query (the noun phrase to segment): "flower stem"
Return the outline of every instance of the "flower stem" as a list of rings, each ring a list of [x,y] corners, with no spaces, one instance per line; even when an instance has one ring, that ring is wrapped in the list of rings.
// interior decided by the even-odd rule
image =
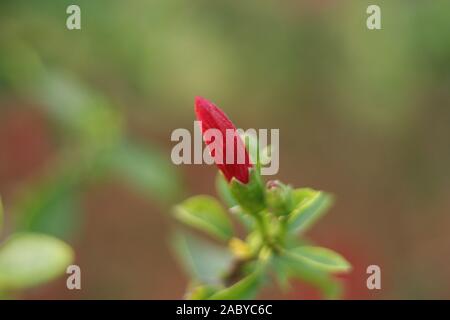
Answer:
[[[270,235],[268,231],[266,220],[265,220],[263,215],[259,214],[256,214],[255,217],[258,228],[262,236],[264,243],[268,244],[270,246],[272,241],[271,240]]]

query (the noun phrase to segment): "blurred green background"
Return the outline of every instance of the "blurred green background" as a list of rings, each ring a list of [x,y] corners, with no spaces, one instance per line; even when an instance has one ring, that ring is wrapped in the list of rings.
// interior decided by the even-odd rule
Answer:
[[[310,236],[318,243],[343,253],[356,268],[347,278],[344,298],[450,298],[450,2],[446,0],[425,1],[249,0],[216,1],[202,0],[102,1],[2,1],[0,5],[0,190],[6,210],[6,233],[19,230],[37,231],[57,236],[73,245],[82,273],[82,291],[67,291],[64,277],[45,286],[21,292],[19,298],[93,299],[104,298],[145,299],[182,298],[187,279],[173,257],[167,240],[174,223],[169,214],[170,206],[192,193],[211,193],[216,169],[210,166],[175,166],[170,162],[171,130],[182,127],[192,130],[194,96],[201,95],[219,104],[240,128],[280,128],[280,179],[298,186],[308,186],[334,193],[338,200],[328,216],[316,226]],[[315,298],[318,294],[302,284],[294,284],[294,290],[286,295],[274,287],[267,288],[262,297],[295,299]],[[372,263],[382,266],[382,291],[366,290],[366,267]],[[367,5],[379,4],[382,11],[382,30],[370,31],[366,28]],[[81,30],[66,30],[66,7],[72,3],[81,6]]]

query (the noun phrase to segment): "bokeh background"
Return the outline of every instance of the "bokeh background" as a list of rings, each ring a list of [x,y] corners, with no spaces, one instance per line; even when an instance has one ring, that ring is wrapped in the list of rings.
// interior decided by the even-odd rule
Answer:
[[[219,104],[240,128],[280,128],[280,178],[296,186],[309,186],[336,194],[337,202],[330,212],[308,235],[318,243],[343,253],[356,268],[346,279],[346,299],[368,299],[450,298],[450,2],[446,0],[423,1],[251,0],[214,1],[204,0],[103,1],[21,1],[3,0],[0,5],[0,191],[6,210],[6,235],[19,230],[41,231],[61,238],[73,245],[82,273],[82,291],[67,291],[64,278],[17,294],[19,298],[50,299],[148,299],[181,298],[188,280],[172,254],[168,241],[174,222],[169,213],[172,205],[189,195],[214,192],[212,187],[216,170],[213,166],[174,166],[170,160],[172,129],[193,127],[193,97],[199,94]],[[261,297],[295,299],[318,297],[312,289],[296,283],[291,293],[281,293],[275,286],[267,288]],[[372,263],[382,266],[382,291],[366,290],[366,267]],[[379,4],[382,11],[382,30],[370,31],[366,28],[367,5]],[[81,6],[81,30],[66,30],[66,7],[72,3]]]

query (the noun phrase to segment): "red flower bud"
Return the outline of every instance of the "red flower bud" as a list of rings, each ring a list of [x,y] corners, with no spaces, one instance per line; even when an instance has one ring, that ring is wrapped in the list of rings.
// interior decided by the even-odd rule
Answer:
[[[252,166],[248,153],[243,142],[237,133],[234,125],[224,113],[224,112],[212,103],[201,97],[195,97],[195,110],[197,118],[201,123],[201,128],[205,142],[208,146],[214,141],[215,148],[209,147],[211,154],[216,164],[229,182],[233,177],[246,185],[249,180],[249,170]],[[215,141],[204,135],[208,129],[218,129],[221,133],[222,141]],[[238,161],[238,154],[244,152],[244,157],[243,161]],[[234,155],[232,161],[227,161],[227,155]],[[232,141],[226,142],[227,138],[232,138]]]

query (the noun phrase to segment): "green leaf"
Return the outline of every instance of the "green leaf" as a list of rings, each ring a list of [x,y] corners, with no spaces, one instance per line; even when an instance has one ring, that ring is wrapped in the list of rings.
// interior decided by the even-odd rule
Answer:
[[[201,282],[202,283],[212,285],[220,285],[222,275],[230,268],[233,258],[230,252],[223,247],[218,246],[207,241],[199,238],[189,233],[177,231],[172,239],[172,245],[180,261],[187,272],[192,278]]]
[[[190,198],[184,201],[179,205],[176,206],[174,212],[177,219],[184,223],[207,233],[212,236],[225,241],[229,240],[233,234],[232,225],[226,213],[219,202],[215,198],[205,195],[198,195]]]
[[[303,232],[309,228],[316,220],[322,216],[331,205],[333,201],[333,197],[330,195],[321,191],[317,191],[307,188],[293,190],[294,203],[296,203],[294,210],[290,214],[288,220],[288,227],[290,232]]]
[[[305,264],[315,268],[329,272],[346,272],[351,270],[351,266],[349,262],[343,257],[339,254],[329,249],[321,247],[313,246],[303,246],[295,248],[286,251],[286,255],[290,257],[296,261],[301,264]]]
[[[262,282],[262,268],[258,268],[247,276],[241,280],[229,287],[219,291],[211,296],[209,299],[212,300],[246,300],[253,299],[256,295],[259,288]]]
[[[227,205],[232,216],[236,217],[239,222],[243,224],[247,231],[253,230],[254,219],[243,210],[238,204],[231,193],[230,186],[228,182],[220,171],[216,174],[216,185],[217,193],[222,201]]]
[[[281,260],[279,257],[275,257],[277,258],[272,259],[272,265],[277,283],[283,292],[285,292],[290,288],[289,281],[289,272],[288,268],[284,262],[283,264]]]
[[[289,285],[288,280],[294,278],[298,279],[317,288],[326,299],[338,299],[342,291],[342,287],[341,282],[331,276],[329,272],[324,271],[303,263],[300,263],[296,260],[286,256],[278,256],[273,260],[276,275],[278,282],[282,289],[288,289]]]
[[[217,290],[217,288],[212,286],[206,285],[198,285],[200,286],[196,286],[189,290],[189,292],[187,293],[185,298],[188,300],[205,300],[212,296]]]
[[[74,254],[71,248],[67,244],[60,240],[53,237],[41,234],[27,233],[21,233],[13,236],[6,241],[0,248],[0,288],[7,290],[14,289],[23,289],[41,284],[51,280],[63,274],[74,258]]]
[[[174,198],[179,191],[180,182],[172,167],[167,163],[170,163],[170,159],[165,159],[163,155],[157,150],[148,146],[144,147],[134,144],[126,143],[119,146],[111,156],[111,170],[125,179],[129,183],[146,195],[154,196],[158,199],[162,199],[167,201]]]
[[[223,174],[219,171],[216,176],[216,189],[218,194],[220,198],[228,207],[230,213],[234,216],[245,226],[246,230],[252,230],[254,219],[250,216],[238,205],[231,192],[230,187]]]

